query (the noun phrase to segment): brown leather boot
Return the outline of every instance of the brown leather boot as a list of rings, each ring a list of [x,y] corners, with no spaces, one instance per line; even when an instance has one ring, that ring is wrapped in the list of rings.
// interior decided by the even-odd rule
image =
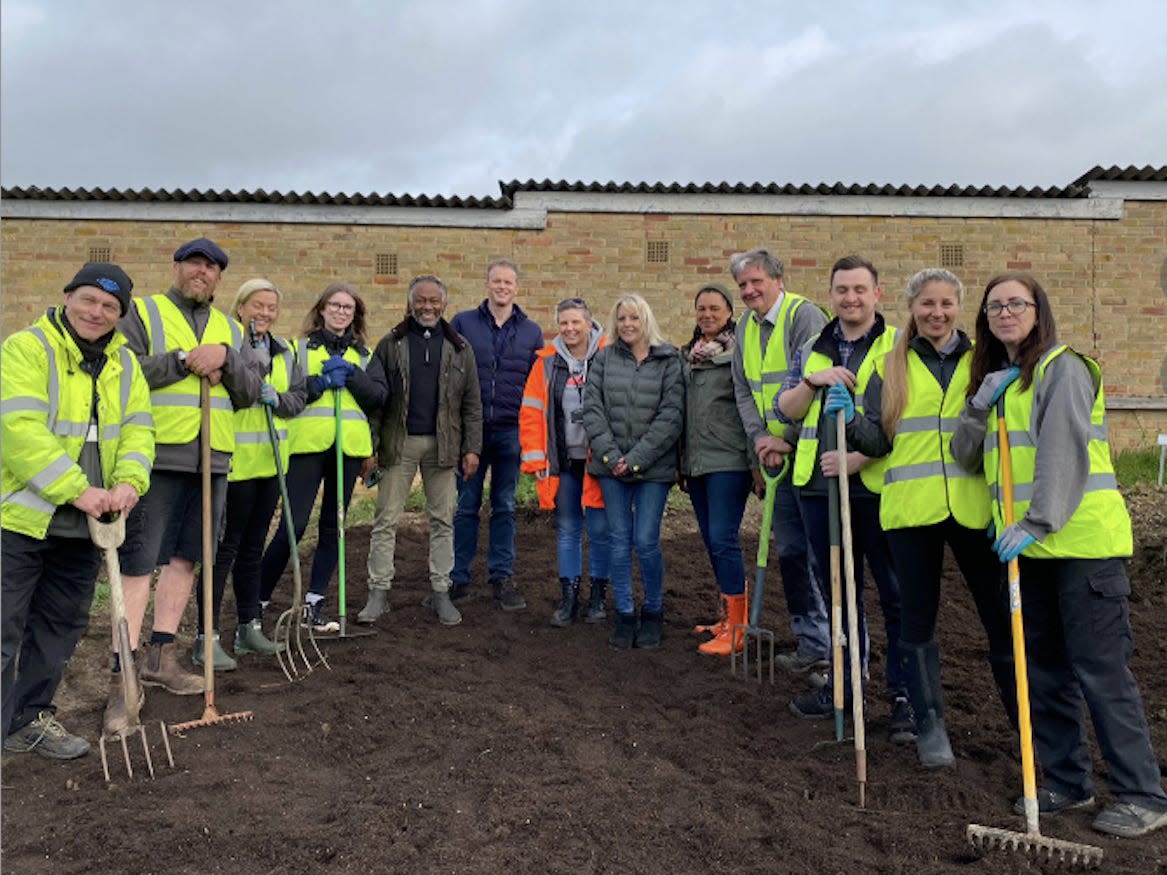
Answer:
[[[129,716],[127,712],[122,677],[121,673],[111,673],[111,679],[110,690],[103,718],[103,734],[107,739],[123,735],[129,730]],[[137,687],[139,700],[139,714],[145,700],[144,687],[139,683]]]
[[[148,645],[141,665],[139,675],[142,684],[148,686],[159,686],[176,695],[198,695],[204,693],[204,680],[202,675],[186,671],[179,665],[177,646],[174,642],[164,644],[153,642]]]
[[[726,607],[726,621],[722,631],[711,640],[699,645],[698,649],[701,654],[708,655],[728,656],[733,652],[741,652],[743,648],[744,636],[740,629],[734,634],[734,627],[746,623],[747,607],[746,594],[737,595],[729,595],[723,596]]]

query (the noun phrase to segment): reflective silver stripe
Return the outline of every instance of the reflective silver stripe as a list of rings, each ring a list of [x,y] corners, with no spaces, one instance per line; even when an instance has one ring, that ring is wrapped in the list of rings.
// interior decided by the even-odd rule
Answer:
[[[236,432],[235,439],[236,445],[267,445],[270,441],[270,437],[267,431],[262,432]],[[277,437],[282,440],[287,439],[287,430],[286,429],[277,429]]]
[[[777,413],[772,410],[769,407],[764,413],[763,418],[764,422],[768,423],[771,422],[783,422]]]
[[[534,451],[532,452],[521,454],[521,461],[525,462],[532,461],[546,461],[546,455],[541,451]]]
[[[542,400],[528,397],[524,397],[522,400],[522,407],[528,407],[542,411],[545,409],[545,405]]]
[[[59,420],[52,429],[52,433],[59,437],[68,438],[85,437],[89,429],[89,421],[84,423],[65,420]]]
[[[30,411],[48,414],[50,407],[47,401],[29,396],[19,396],[0,402],[0,415],[24,411]]]
[[[317,408],[308,408],[296,417],[297,419],[310,418],[334,418],[334,411],[331,409]],[[342,420],[357,420],[367,422],[367,417],[362,411],[356,410],[341,410],[341,416]]]
[[[308,371],[308,363],[307,365],[308,355],[307,338],[302,337],[296,343],[297,357],[302,368],[307,376]]]
[[[125,417],[122,422],[123,426],[135,425],[140,426],[153,427],[154,423],[151,412],[137,412]]]
[[[1093,473],[1087,477],[1084,494],[1092,492],[1117,489],[1117,483],[1114,473]],[[1033,483],[1014,484],[1014,501],[1032,501],[1033,495]],[[994,501],[1003,501],[999,484],[994,484],[991,489]]]
[[[817,426],[810,426],[803,428],[799,439],[814,440],[818,440]]]
[[[53,461],[27,480],[28,485],[41,493],[63,475],[75,467],[75,463],[66,454],[62,454]]]
[[[918,433],[936,430],[937,422],[937,417],[933,415],[925,417],[914,417],[901,419],[897,427],[896,434]]]
[[[117,423],[106,425],[101,429],[101,441],[107,441],[119,438],[121,433],[121,424]]]
[[[156,301],[149,297],[143,299],[149,322],[149,329],[151,345],[150,355],[161,355],[167,352],[165,341],[165,333],[161,314]]]
[[[1016,448],[1034,448],[1036,445],[1029,433],[1026,431],[1009,431],[1009,440],[1011,449]],[[990,429],[986,435],[986,446],[988,451],[995,451],[998,447],[998,439],[996,430]]]
[[[27,508],[39,513],[51,515],[55,512],[57,506],[47,501],[40,496],[28,489],[23,489],[3,497],[3,501]]]
[[[888,467],[884,472],[884,483],[889,484],[906,481],[923,479],[936,476],[944,476],[945,468],[942,462],[929,462],[902,466]]]
[[[184,393],[172,393],[157,393],[153,396],[152,400],[155,407],[176,407],[187,408],[199,406],[199,395]],[[233,412],[234,408],[229,398],[218,396],[211,396],[210,400],[212,410],[218,409]]]
[[[120,461],[134,461],[141,465],[149,475],[152,469],[152,462],[143,454],[136,452],[128,452],[121,456]]]
[[[243,341],[242,327],[235,319],[228,317],[227,320],[229,324],[234,348],[239,349],[242,347]],[[207,327],[210,327],[210,320],[208,319]]]
[[[1090,440],[1100,441],[1104,442],[1108,441],[1108,429],[1105,420],[1102,425],[1098,426],[1091,425],[1088,429],[1087,435]]]
[[[366,350],[360,354],[360,366],[362,370],[367,369],[367,365],[370,359],[370,353]]]
[[[48,430],[53,431],[59,411],[60,397],[59,379],[55,362],[56,356],[54,349],[41,329],[34,326],[27,330],[39,339],[46,352],[47,360],[47,373],[48,381],[46,394],[48,406],[47,424]]]
[[[119,392],[121,404],[120,409],[124,415],[130,404],[130,396],[132,388],[134,355],[127,347],[123,346],[120,350],[120,356],[122,367],[122,372]]]

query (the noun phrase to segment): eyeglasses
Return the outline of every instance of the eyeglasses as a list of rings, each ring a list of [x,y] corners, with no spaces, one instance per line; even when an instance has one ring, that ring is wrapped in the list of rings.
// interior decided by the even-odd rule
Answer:
[[[326,304],[326,308],[339,313],[350,313],[355,311],[355,305],[340,303],[334,301],[330,301]]]
[[[1006,308],[1011,315],[1018,316],[1023,314],[1027,308],[1032,307],[1037,308],[1037,303],[1021,299],[1013,299],[1004,303],[998,302],[992,302],[984,306],[983,311],[989,318],[999,318]]]

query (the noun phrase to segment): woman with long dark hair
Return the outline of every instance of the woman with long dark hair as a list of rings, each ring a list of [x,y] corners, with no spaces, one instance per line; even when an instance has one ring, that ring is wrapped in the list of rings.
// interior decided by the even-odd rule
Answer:
[[[955,458],[970,471],[983,471],[993,500],[994,547],[1002,563],[1018,558],[1035,744],[1044,775],[1037,802],[1042,813],[1094,806],[1092,769],[1084,718],[1088,709],[1116,802],[1093,818],[1095,830],[1125,837],[1138,836],[1167,824],[1167,803],[1138,688],[1128,665],[1133,646],[1128,604],[1130,586],[1125,567],[1133,547],[1130,517],[1116,483],[1108,441],[1101,371],[1097,363],[1058,342],[1050,300],[1036,279],[1026,273],[1007,273],[988,282],[976,323],[976,344],[967,401],[951,444]],[[1001,486],[1004,463],[1012,468],[1014,522],[1006,527]],[[1010,459],[1003,460],[991,421],[1003,416],[1009,436]],[[1023,799],[1014,808],[1024,814]]]
[[[365,329],[366,307],[356,290],[346,283],[333,283],[324,290],[305,318],[302,335],[296,343],[296,361],[307,376],[307,407],[289,425],[290,459],[286,478],[297,543],[303,535],[314,503],[323,483],[325,501],[319,517],[318,538],[305,600],[313,629],[321,634],[339,631],[339,623],[327,617],[322,605],[329,581],[338,564],[338,522],[333,502],[337,492],[336,403],[339,399],[343,458],[342,483],[344,508],[348,506],[358,476],[372,452],[368,414],[384,404],[388,396],[387,378],[378,360],[372,358]],[[291,555],[286,527],[280,526],[263,556],[260,601],[267,603]]]

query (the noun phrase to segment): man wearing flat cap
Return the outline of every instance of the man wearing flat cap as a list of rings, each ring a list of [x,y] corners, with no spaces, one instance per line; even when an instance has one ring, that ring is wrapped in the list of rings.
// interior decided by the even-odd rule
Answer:
[[[3,500],[0,569],[4,751],[18,753],[34,751],[50,759],[71,759],[86,754],[89,743],[68,732],[55,717],[54,694],[87,623],[101,556],[90,540],[86,517],[129,512],[148,489],[155,448],[149,391],[136,357],[115,325],[130,307],[132,281],[118,265],[87,263],[64,289],[64,304],[51,308],[30,327],[9,336],[3,345],[3,368],[0,372],[0,438]]]
[[[229,257],[216,243],[203,237],[181,245],[173,255],[174,284],[166,293],[135,299],[135,306],[119,323],[149,385],[156,430],[157,452],[150,489],[127,521],[126,540],[119,551],[131,644],[136,649],[150,594],[150,581],[155,567],[163,566],[155,590],[152,634],[137,662],[142,687],[160,687],[180,696],[203,693],[203,677],[180,666],[175,636],[193,587],[195,563],[202,560],[202,512],[200,456],[200,380],[210,383],[212,506],[211,532],[218,533],[224,510],[227,480],[234,444],[233,410],[249,407],[261,397],[263,367],[245,341],[241,325],[210,305]],[[109,736],[125,729],[126,718],[115,646],[114,671],[103,727]]]

